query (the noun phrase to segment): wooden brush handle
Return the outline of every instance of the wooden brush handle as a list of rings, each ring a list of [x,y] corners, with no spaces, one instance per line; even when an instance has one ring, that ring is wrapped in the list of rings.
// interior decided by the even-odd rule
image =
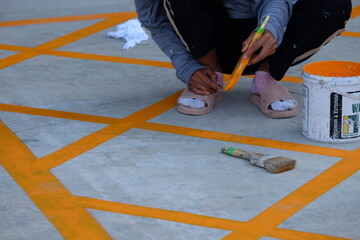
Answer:
[[[250,160],[252,154],[243,150],[232,148],[222,148],[222,152],[229,155],[241,158],[248,160]]]

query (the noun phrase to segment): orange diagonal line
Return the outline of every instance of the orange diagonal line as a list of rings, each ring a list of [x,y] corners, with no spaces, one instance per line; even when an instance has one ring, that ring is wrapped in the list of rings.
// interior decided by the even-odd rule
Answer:
[[[4,124],[0,120],[0,163],[26,193],[30,198],[38,207],[47,218],[58,230],[65,239],[112,239],[109,235],[87,211],[78,205],[74,198],[66,188],[59,182],[57,178],[48,171],[38,172],[34,172],[30,164],[35,161],[36,157],[31,152],[11,130]]]
[[[39,55],[49,55],[63,57],[83,59],[109,62],[113,62],[129,64],[143,65],[156,67],[169,68],[174,68],[170,62],[166,62],[151,60],[140,59],[111,56],[102,55],[83,53],[74,52],[55,50],[40,50],[36,48],[9,45],[5,44],[0,44],[0,49],[10,51],[27,52],[31,52],[35,53]]]
[[[81,21],[88,20],[105,19],[115,17],[122,13],[118,12],[115,12],[117,13],[106,13],[98,14],[86,15],[72,16],[58,17],[44,18],[32,19],[20,20],[12,21],[0,22],[0,27],[8,27],[25,25],[40,24],[55,23],[62,22]],[[121,12],[126,14],[129,13],[133,15],[134,14],[133,10],[132,12]]]
[[[170,62],[166,62],[151,60],[140,59],[111,56],[100,55],[84,53],[79,53],[63,51],[53,50],[55,51],[48,51],[43,53],[46,54],[56,56],[74,58],[92,60],[111,62],[123,63],[128,64],[144,65],[149,66],[167,68],[173,68],[172,64]]]
[[[201,226],[226,230],[236,230],[240,228],[238,227],[245,223],[239,221],[223,219],[214,217],[203,216],[201,215],[181,212],[161,209],[125,204],[102,200],[85,197],[77,197],[78,202],[85,208],[98,210],[111,212],[143,217],[159,219]]]
[[[354,32],[346,31],[342,33],[341,36],[354,37],[356,37],[360,38],[360,33],[358,32]]]
[[[117,123],[121,122],[121,119],[106,117],[92,115],[76,113],[63,111],[44,109],[21,106],[5,104],[0,104],[0,111],[4,111],[11,112],[26,114],[36,115],[40,116],[49,117],[59,118],[73,120],[90,122],[104,124],[110,124]]]
[[[130,64],[144,65],[157,67],[168,68],[174,68],[170,62],[166,62],[150,60],[139,59],[110,56],[93,54],[85,53],[72,52],[68,51],[52,50],[41,50],[34,48],[20,46],[16,46],[4,44],[0,44],[0,49],[5,50],[12,51],[27,52],[31,52],[33,51],[39,54],[49,55],[56,56],[74,58],[92,60],[102,61],[123,63]],[[287,82],[298,83],[298,84],[302,83],[302,79],[300,77],[286,76],[281,81]],[[243,75],[246,77],[253,78],[255,75]],[[230,75],[228,74],[224,74],[227,79]]]
[[[353,19],[359,16],[360,14],[360,5],[358,5],[352,8],[351,18]]]
[[[170,125],[156,123],[142,122],[137,123],[133,126],[136,128],[147,130],[170,133],[188,136],[231,142],[260,146],[287,150],[327,156],[338,157],[350,156],[354,152],[346,150],[329,148],[302,144],[292,143],[280,141],[269,139],[238,135],[226,133],[203,130]]]
[[[267,229],[266,226],[246,225],[239,231],[235,231],[221,239],[224,240],[240,240],[238,239],[245,240],[256,240],[263,236],[270,237],[278,239],[295,240],[334,240],[350,240],[352,239],[345,238],[326,235],[292,230],[276,228],[274,229]]]
[[[359,170],[360,166],[360,149],[357,150],[352,153],[354,154],[341,160],[301,187],[296,190],[292,193],[253,219],[248,222],[268,226],[277,226],[323,194],[345,180]]]
[[[250,225],[259,226],[264,226],[267,228],[274,228],[299,211],[325,193],[357,172],[360,168],[360,150],[360,149],[354,151],[352,155],[345,158],[335,164],[316,177],[299,188],[248,222],[244,229],[247,229]],[[230,240],[238,239],[239,233],[233,232],[223,239]]]
[[[107,19],[87,27],[53,40],[35,47],[33,52],[24,52],[13,55],[0,60],[0,69],[2,69],[23,61],[30,59],[42,53],[38,50],[49,50],[55,49],[88,36],[117,24],[127,20],[135,16],[135,13],[131,12],[124,14],[119,14],[118,16]]]
[[[0,49],[10,51],[24,52],[28,52],[35,51],[34,48],[29,47],[17,46],[5,44],[0,44]]]
[[[40,159],[33,164],[33,167],[39,170],[49,170],[81,154],[90,150],[131,129],[134,124],[140,122],[149,120],[174,107],[177,99],[180,93],[180,91],[148,107],[130,115],[127,117],[120,120],[119,119],[119,123],[112,124],[89,135],[59,150]]]
[[[248,222],[261,225],[263,224],[267,226],[277,226],[307,205],[349,177],[359,170],[360,164],[360,152],[359,150],[354,153],[353,157],[348,157],[341,160],[325,171],[286,197],[275,204],[253,219]]]
[[[158,219],[205,227],[238,232],[241,231],[241,238],[236,239],[248,239],[244,237],[258,237],[264,235],[271,235],[274,237],[286,237],[286,239],[292,239],[301,240],[305,239],[320,240],[344,240],[344,238],[333,237],[324,235],[304,232],[284,229],[267,229],[260,226],[250,225],[240,221],[226,219],[189,213],[163,209],[139,206],[114,202],[86,197],[77,197],[78,203],[84,208],[110,212],[142,217]]]
[[[35,48],[42,49],[55,49],[83,38],[108,28],[125,21],[132,18],[136,16],[135,12],[129,12],[127,13],[120,13],[116,16],[102,21],[81,29],[69,34],[63,36],[38,46],[38,47]]]

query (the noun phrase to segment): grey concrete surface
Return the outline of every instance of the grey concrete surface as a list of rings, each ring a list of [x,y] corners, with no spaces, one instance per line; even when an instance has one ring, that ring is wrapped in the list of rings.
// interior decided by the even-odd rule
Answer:
[[[241,221],[249,221],[265,210],[338,162],[339,158],[293,151],[137,129],[132,129],[53,169],[52,172],[72,194],[111,201]],[[173,69],[41,55],[0,70],[0,103],[117,118],[122,118],[141,110],[181,90],[184,86],[176,77]],[[178,114],[174,108],[150,120],[151,123],[158,123],[308,145],[350,150],[359,149],[360,143],[342,144],[325,144],[308,140],[301,135],[302,113],[294,118],[278,120],[265,117],[249,100],[251,79],[244,77],[234,90],[228,93],[211,114],[199,117],[194,117]],[[358,205],[360,199],[359,176],[359,171],[280,224],[281,228],[360,240],[360,211]],[[103,124],[0,111],[0,120],[5,123],[38,158],[46,156],[104,127]],[[4,168],[0,168],[0,240],[33,240],[64,239],[11,177]],[[114,239],[139,240],[194,240],[221,239],[231,232],[227,231],[155,219],[139,217],[94,210],[87,210]],[[8,1],[0,0],[0,22],[28,19],[133,11],[134,5],[132,0],[74,1],[35,0],[31,1],[19,0]],[[106,38],[107,32],[116,30],[114,26],[64,46],[57,50],[169,62],[151,39],[129,50],[121,49],[124,41]],[[83,21],[4,27],[0,27],[0,44],[34,47],[100,21],[100,20]],[[251,165],[246,161],[221,154],[219,148],[228,146],[252,151],[292,157],[297,160],[297,167],[292,171],[274,175]],[[310,60],[289,70],[288,75],[299,77],[303,65],[313,61],[334,60],[360,61],[360,39],[340,36],[332,41]],[[296,99],[302,104],[302,88],[300,84],[284,82]],[[349,23],[348,31],[360,32],[360,16]],[[17,53],[0,50],[0,60]],[[354,6],[360,5],[360,0],[354,0]],[[261,240],[276,239],[262,236]]]
[[[0,235],[1,239],[6,240],[41,239],[49,239],[58,240],[63,239],[57,231],[48,221],[35,205],[22,190],[5,170],[0,165],[0,211],[1,215],[0,222]]]

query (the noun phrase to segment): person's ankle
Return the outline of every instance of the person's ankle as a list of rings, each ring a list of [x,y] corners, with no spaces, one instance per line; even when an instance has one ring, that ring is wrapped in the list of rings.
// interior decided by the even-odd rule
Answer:
[[[261,94],[261,93],[268,85],[273,84],[277,84],[277,81],[273,78],[269,72],[263,71],[258,71],[255,73],[255,77],[253,79],[252,86],[251,84],[251,89],[253,93]]]

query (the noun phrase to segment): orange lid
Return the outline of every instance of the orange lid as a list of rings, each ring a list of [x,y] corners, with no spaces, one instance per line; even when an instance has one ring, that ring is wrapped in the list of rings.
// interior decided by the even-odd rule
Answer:
[[[316,62],[308,64],[303,67],[303,70],[309,74],[321,76],[326,77],[349,77],[360,76],[360,63],[345,61],[323,61],[319,62]]]

